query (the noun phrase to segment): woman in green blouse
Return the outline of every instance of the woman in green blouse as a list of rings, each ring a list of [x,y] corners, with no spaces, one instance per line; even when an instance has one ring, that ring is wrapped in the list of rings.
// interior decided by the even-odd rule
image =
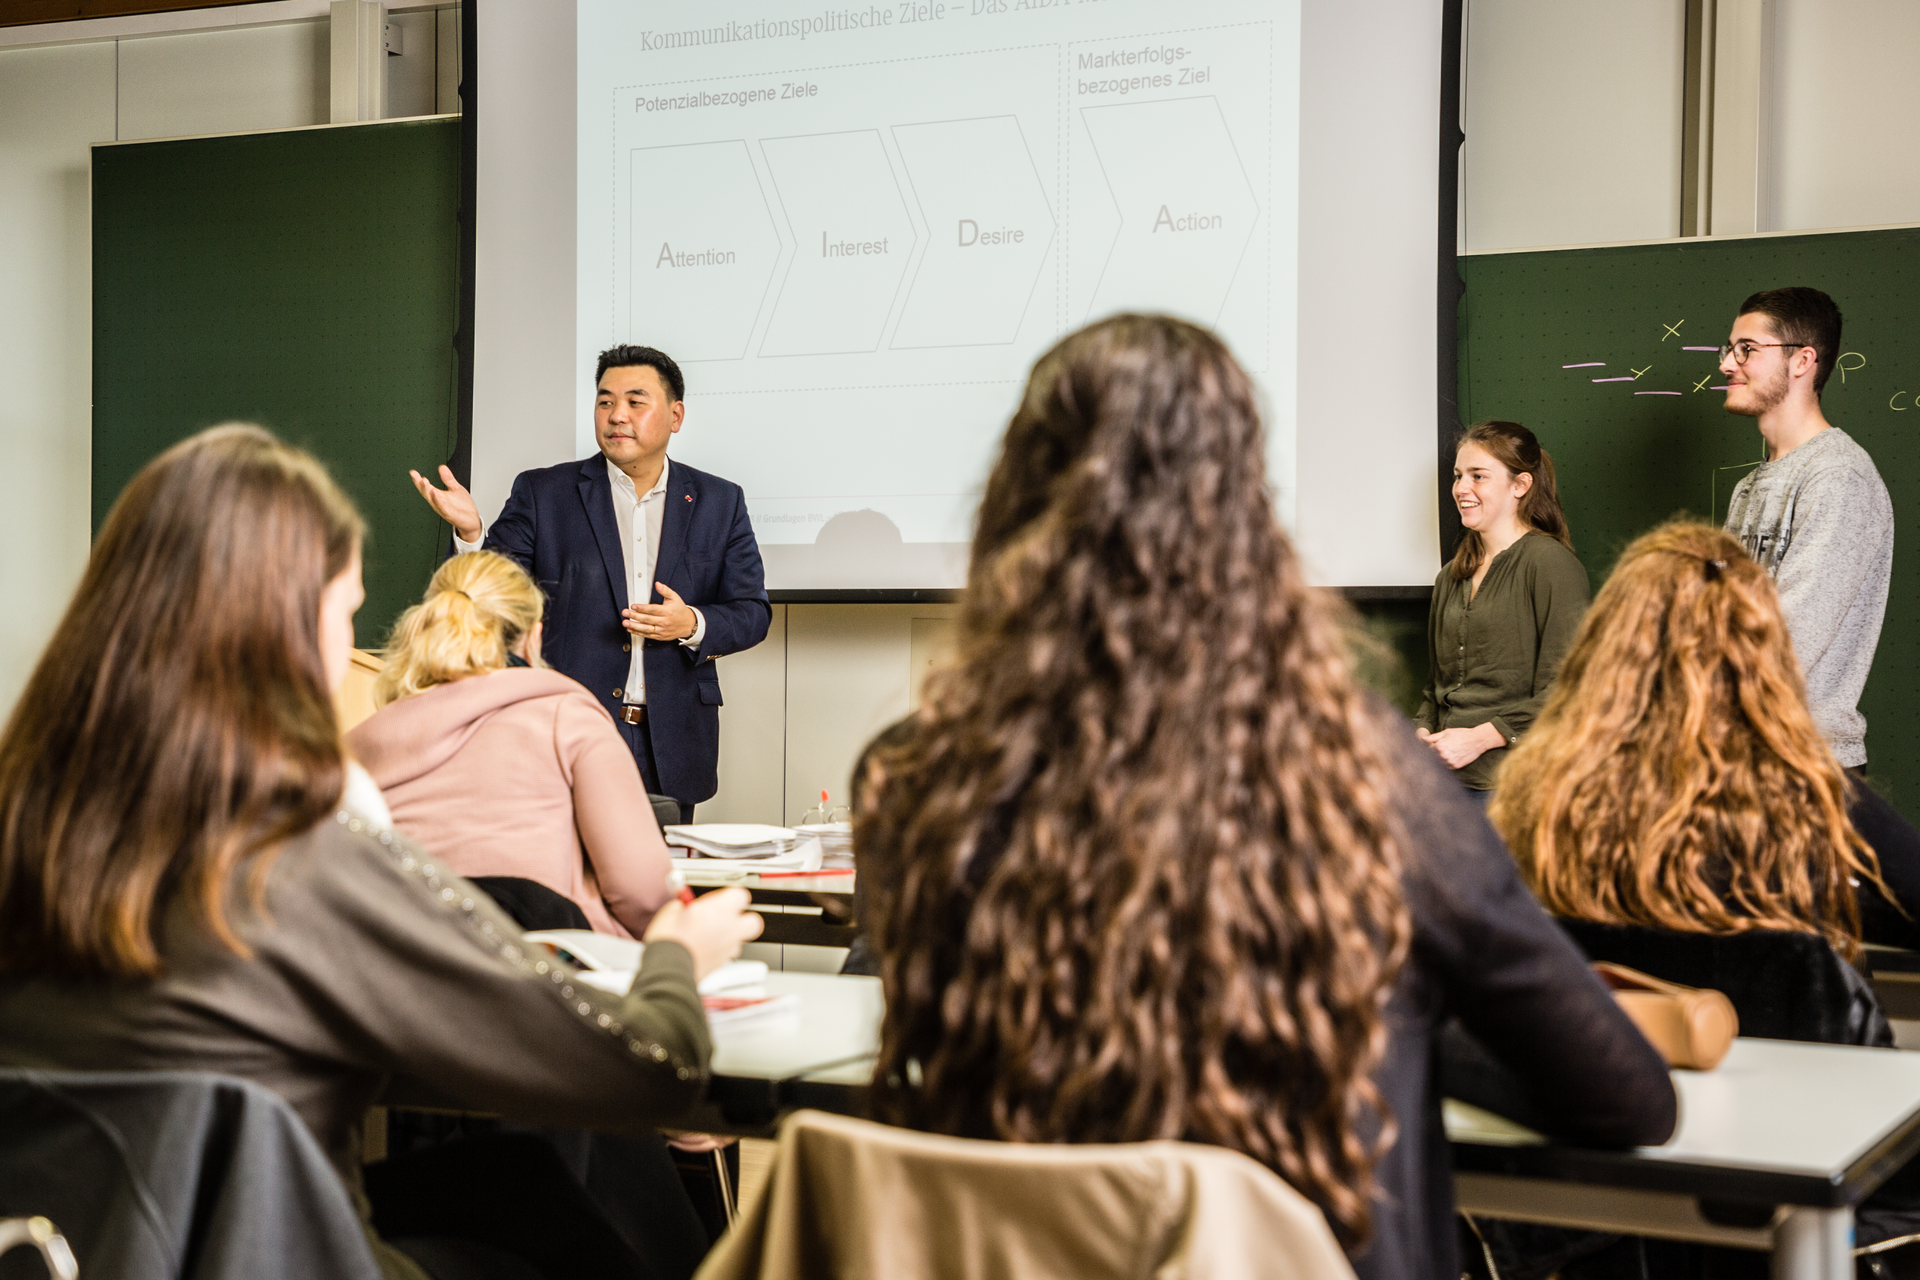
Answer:
[[[1482,801],[1506,752],[1533,723],[1591,597],[1586,572],[1573,552],[1566,518],[1558,500],[1552,461],[1531,431],[1514,422],[1488,421],[1468,429],[1457,448],[1452,493],[1466,530],[1452,559],[1435,579],[1429,621],[1429,674],[1417,720],[1419,735]]]

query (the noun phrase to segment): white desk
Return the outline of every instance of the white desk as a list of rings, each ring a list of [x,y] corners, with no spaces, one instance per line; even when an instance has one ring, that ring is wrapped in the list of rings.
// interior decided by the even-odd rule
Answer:
[[[1920,1053],[1740,1039],[1716,1072],[1674,1072],[1682,1108],[1679,1132],[1664,1146],[1617,1153],[1557,1147],[1513,1124],[1449,1103],[1448,1132],[1453,1144],[1457,1199],[1461,1209],[1496,1217],[1773,1250],[1775,1277],[1841,1280],[1851,1275],[1852,1208],[1920,1149]]]
[[[1852,1207],[1920,1150],[1920,1053],[1741,1039],[1715,1073],[1674,1072],[1681,1103],[1681,1129],[1666,1146],[1623,1152],[1565,1148],[1484,1112],[1450,1103],[1446,1107],[1460,1208],[1487,1216],[1773,1250],[1775,1276],[1785,1280],[1851,1280]],[[826,975],[770,974],[768,990],[801,994],[802,1007],[794,1016],[725,1032],[715,1047],[713,1099],[731,1127],[764,1131],[784,1112],[803,1105],[857,1114],[862,1108],[883,1009],[877,980]]]

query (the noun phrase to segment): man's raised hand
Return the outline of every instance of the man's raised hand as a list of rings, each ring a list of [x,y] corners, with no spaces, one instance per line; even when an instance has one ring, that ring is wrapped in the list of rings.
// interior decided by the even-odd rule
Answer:
[[[460,541],[468,543],[478,542],[481,538],[482,524],[474,501],[469,491],[457,481],[449,467],[442,465],[439,469],[439,476],[446,489],[438,489],[416,470],[410,470],[409,474],[416,488],[432,509],[451,525]]]

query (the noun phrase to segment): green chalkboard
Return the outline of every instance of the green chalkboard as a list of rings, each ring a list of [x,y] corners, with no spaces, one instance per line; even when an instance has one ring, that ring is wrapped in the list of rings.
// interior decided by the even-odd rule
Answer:
[[[441,552],[445,528],[417,497],[405,472],[447,460],[455,442],[455,337],[459,280],[460,133],[457,119],[437,119],[98,146],[93,151],[93,389],[92,514],[95,531],[126,481],[159,451],[206,426],[229,420],[255,421],[322,457],[370,522],[364,564],[368,598],[356,624],[359,644],[376,647],[399,611],[418,597]]]
[[[1823,394],[1826,416],[1870,452],[1890,492],[1898,524],[1893,583],[1872,676],[1863,699],[1872,777],[1912,819],[1920,818],[1920,612],[1914,589],[1920,533],[1920,404],[1920,228],[1483,255],[1461,258],[1460,401],[1463,421],[1509,418],[1533,428],[1554,458],[1577,548],[1597,589],[1628,540],[1678,512],[1723,520],[1732,486],[1762,455],[1755,421],[1725,413],[1715,350],[1726,336],[1740,302],[1762,288],[1803,284],[1828,291],[1844,312],[1843,355]]]

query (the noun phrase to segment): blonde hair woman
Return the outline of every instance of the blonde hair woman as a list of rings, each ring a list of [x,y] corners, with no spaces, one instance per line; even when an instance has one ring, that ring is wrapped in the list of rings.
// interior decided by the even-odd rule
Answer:
[[[1849,821],[1850,784],[1807,710],[1802,680],[1771,580],[1730,535],[1703,524],[1675,521],[1631,543],[1584,620],[1535,729],[1511,754],[1490,811],[1534,892],[1552,913],[1571,918],[1692,933],[1727,934],[1763,929],[1817,933],[1849,959],[1859,951],[1859,913],[1854,883],[1871,883],[1886,892],[1874,854]]]
[[[539,665],[543,596],[522,568],[498,553],[479,551],[452,557],[435,573],[422,602],[405,612],[394,627],[374,697],[381,709],[347,735],[350,748],[379,784],[398,828],[423,841],[449,867],[468,877],[501,876],[530,879],[576,902],[596,931],[638,937],[668,896],[668,852],[631,754],[602,705],[577,682]]]

